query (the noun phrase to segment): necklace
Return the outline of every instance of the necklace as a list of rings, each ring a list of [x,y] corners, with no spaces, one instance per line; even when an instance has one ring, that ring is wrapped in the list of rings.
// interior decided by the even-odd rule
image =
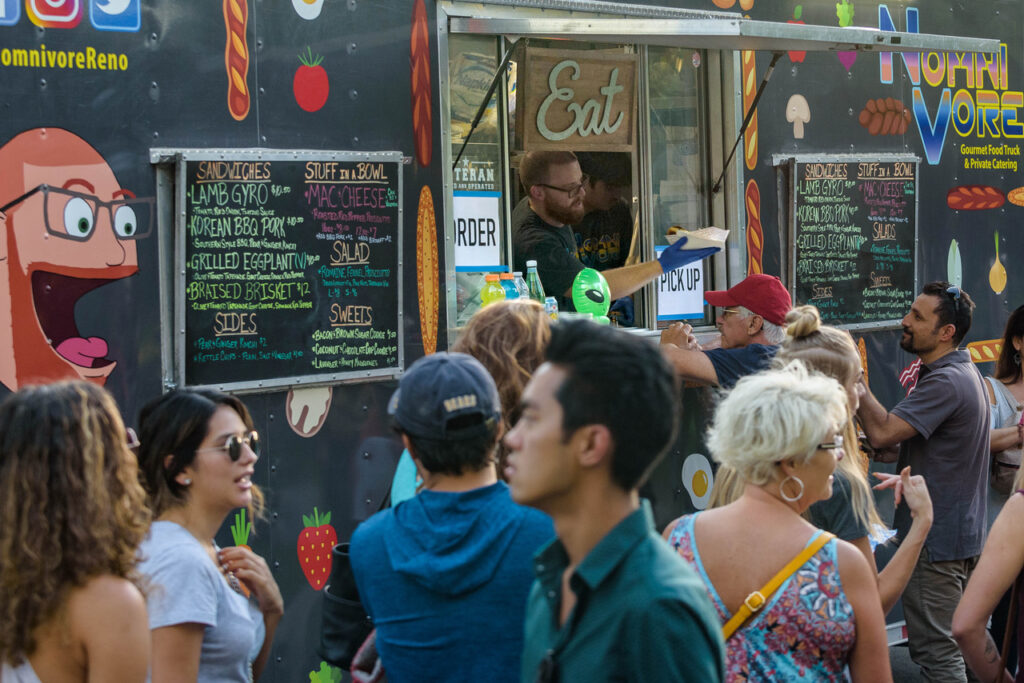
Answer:
[[[229,585],[236,593],[243,594],[242,588],[239,580],[234,573],[225,569],[223,565],[218,565],[218,567],[226,579]],[[219,557],[220,548],[215,540],[211,540],[215,552]]]

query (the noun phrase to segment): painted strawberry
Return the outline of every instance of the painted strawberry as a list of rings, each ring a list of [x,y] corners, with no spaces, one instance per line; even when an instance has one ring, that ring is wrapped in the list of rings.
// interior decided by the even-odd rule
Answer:
[[[233,523],[230,527],[232,538],[236,546],[251,550],[251,548],[248,544],[248,540],[252,530],[252,523],[246,520],[246,511],[243,507],[239,512],[235,514]],[[243,582],[239,582],[238,586],[244,596],[249,597],[250,592]]]
[[[322,517],[314,506],[314,516],[302,515],[304,527],[298,538],[297,545],[297,555],[302,569],[310,585],[316,590],[320,590],[328,580],[332,564],[332,549],[337,543],[337,535],[335,529],[330,526],[331,514],[328,510]]]
[[[315,112],[322,108],[326,102],[329,94],[329,81],[325,69],[320,65],[324,59],[321,55],[313,56],[309,46],[305,55],[300,53],[299,58],[302,65],[296,70],[293,81],[293,91],[297,104],[304,110],[308,112]]]
[[[793,63],[800,63],[804,62],[806,55],[806,51],[788,51],[788,55]],[[801,20],[802,14],[802,5],[796,5],[793,15],[793,19],[788,21],[787,23],[794,24],[805,24],[805,22]]]

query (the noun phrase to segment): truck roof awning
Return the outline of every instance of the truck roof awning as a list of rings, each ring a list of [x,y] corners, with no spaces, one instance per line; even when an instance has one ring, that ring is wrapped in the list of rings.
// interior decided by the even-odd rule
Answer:
[[[627,43],[720,50],[801,51],[952,52],[994,53],[999,50],[999,39],[963,37],[879,30],[861,27],[834,27],[753,20],[741,18],[680,18],[564,16],[509,16],[503,11],[500,16],[485,16],[487,5],[472,5],[472,15],[459,16],[467,6],[453,3],[445,7],[449,17],[449,29],[453,33],[560,39],[618,44]]]

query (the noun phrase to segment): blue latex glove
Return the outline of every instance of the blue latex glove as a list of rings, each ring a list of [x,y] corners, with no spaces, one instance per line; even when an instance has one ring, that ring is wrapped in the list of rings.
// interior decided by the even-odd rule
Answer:
[[[720,247],[712,247],[686,251],[682,250],[688,240],[684,235],[673,244],[668,246],[661,254],[658,259],[663,271],[667,273],[703,259],[720,251]]]
[[[608,313],[608,317],[617,322],[621,327],[630,327],[634,326],[634,306],[632,298],[627,296],[614,301]]]

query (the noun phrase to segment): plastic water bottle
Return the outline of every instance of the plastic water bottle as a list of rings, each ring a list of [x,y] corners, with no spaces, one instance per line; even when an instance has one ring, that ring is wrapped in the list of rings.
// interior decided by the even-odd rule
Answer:
[[[521,271],[514,271],[514,281],[520,297],[525,299],[529,298],[529,289]]]
[[[543,305],[546,297],[537,269],[537,262],[533,260],[526,261],[527,269],[526,280],[529,294],[529,298]]]
[[[500,283],[505,291],[505,298],[510,300],[519,298],[519,291],[514,281],[513,274],[507,272],[500,274]]]
[[[482,306],[486,306],[491,303],[505,299],[505,291],[500,282],[499,275],[495,273],[485,275],[485,284],[480,293]]]

